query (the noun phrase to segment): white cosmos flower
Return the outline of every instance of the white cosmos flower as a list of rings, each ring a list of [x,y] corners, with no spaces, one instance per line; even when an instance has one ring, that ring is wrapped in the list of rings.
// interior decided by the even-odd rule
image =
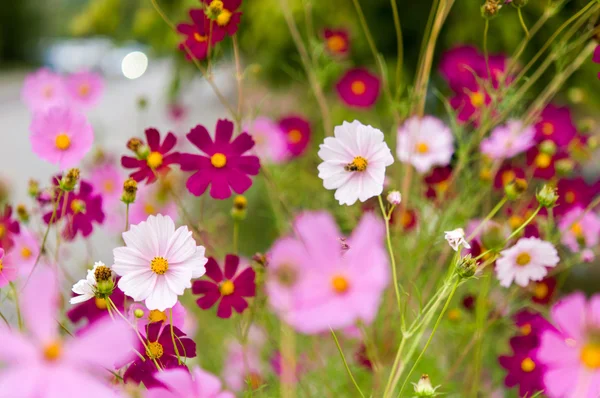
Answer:
[[[462,228],[458,228],[451,231],[445,231],[445,238],[454,251],[458,251],[461,244],[462,244],[464,248],[469,249],[471,248],[470,244],[465,240],[465,233]]]
[[[393,163],[394,159],[381,131],[370,126],[366,126],[355,120],[351,123],[345,122],[340,126],[336,126],[334,130],[334,137],[327,137],[321,146],[318,155],[324,161],[318,166],[319,176],[323,180],[323,184],[326,189],[336,189],[335,198],[342,204],[352,205],[358,200],[363,202],[382,193],[385,176],[385,168]]]
[[[191,233],[185,225],[176,229],[173,221],[170,217],[159,214],[155,216],[149,216],[147,220],[131,227],[129,231],[122,233],[126,246],[113,249],[114,261],[113,271],[122,277],[117,284],[121,290],[136,301],[145,301],[146,307],[150,310],[158,310],[163,311],[174,306],[177,301],[177,296],[183,294],[185,289],[191,287],[191,279],[201,277],[205,272],[205,249],[202,245],[197,247]]]
[[[430,170],[433,166],[445,166],[449,164],[454,151],[453,144],[453,136],[451,130],[440,120],[431,116],[426,116],[422,118],[415,116],[407,120],[403,125],[398,128],[397,149],[397,155],[399,160],[403,162],[412,164],[419,173],[425,173]]]
[[[97,288],[96,271],[98,267],[102,267],[109,268],[102,262],[95,262],[95,263],[92,269],[87,271],[86,279],[80,280],[72,286],[72,291],[78,295],[70,299],[70,304],[75,304],[83,302],[95,297],[96,289]]]
[[[532,237],[530,238],[522,238],[512,247],[499,253],[500,257],[496,263],[496,273],[501,285],[508,288],[514,280],[517,285],[524,287],[531,281],[538,281],[543,279],[547,273],[547,268],[555,267],[559,261],[559,257],[554,246],[550,243],[537,238]]]

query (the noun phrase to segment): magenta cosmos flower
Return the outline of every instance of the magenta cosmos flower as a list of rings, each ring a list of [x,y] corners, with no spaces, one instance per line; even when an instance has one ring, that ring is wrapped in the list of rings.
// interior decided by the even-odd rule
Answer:
[[[577,134],[577,130],[573,122],[570,111],[568,107],[559,107],[549,103],[542,112],[540,121],[535,125],[536,133],[536,139],[539,143],[545,140],[551,140],[559,147],[566,147]]]
[[[235,255],[228,254],[225,258],[225,267],[223,272],[214,258],[210,257],[206,265],[206,275],[213,281],[203,280],[195,281],[192,286],[192,293],[203,295],[196,302],[201,309],[209,309],[218,302],[217,316],[221,318],[229,318],[232,314],[232,309],[235,309],[237,313],[242,313],[248,306],[247,297],[254,297],[256,293],[255,278],[255,271],[249,266],[238,272],[240,262],[240,258]]]
[[[30,140],[33,152],[42,159],[57,165],[62,170],[76,166],[91,149],[94,139],[94,135],[92,127],[84,114],[72,107],[52,107],[48,111],[35,113],[30,126]]]
[[[522,168],[512,165],[506,162],[497,172],[494,178],[494,188],[499,189],[503,189],[507,185],[513,182],[518,178],[525,179],[525,172]]]
[[[241,4],[242,0],[201,0],[207,7],[207,11],[213,19],[212,24],[212,34],[220,41],[227,35],[232,36],[237,32],[242,13],[237,10]]]
[[[92,186],[89,182],[82,180],[78,189],[62,195],[56,208],[59,209],[54,215],[53,224],[64,218],[66,219],[65,227],[63,233],[65,239],[74,239],[79,232],[84,237],[89,236],[92,232],[94,223],[101,224],[104,222],[105,216],[102,205],[102,196],[94,192]],[[52,219],[54,208],[43,215],[44,223],[49,224]],[[61,177],[55,177],[54,182],[56,186]],[[64,214],[62,209],[65,209]]]
[[[157,373],[155,377],[165,388],[158,388],[150,389],[144,398],[235,398],[234,394],[222,390],[222,384],[218,377],[199,368],[199,366],[192,369],[191,373],[183,369],[171,369]]]
[[[299,156],[305,151],[310,141],[311,131],[311,127],[309,121],[299,116],[295,116],[291,115],[283,118],[279,120],[280,131],[284,136],[287,142],[287,146],[288,150],[294,157]]]
[[[81,71],[70,75],[66,78],[65,85],[72,102],[83,108],[90,108],[96,105],[101,98],[104,88],[104,82],[101,76],[97,73],[86,71]]]
[[[375,104],[379,95],[380,89],[380,81],[378,77],[362,67],[348,70],[336,84],[336,89],[341,100],[347,105],[351,107],[362,108],[368,108]]]
[[[582,178],[574,178],[572,179],[561,179],[558,181],[557,188],[558,197],[557,205],[554,209],[555,213],[561,215],[576,207],[586,207],[591,203],[597,192],[598,186],[590,185],[585,182]]]
[[[511,356],[500,356],[498,360],[501,366],[508,371],[505,380],[505,384],[508,388],[519,386],[519,395],[522,397],[528,397],[533,396],[536,392],[544,390],[543,377],[545,367],[537,360],[537,350],[519,346],[515,338],[511,338],[510,343],[513,352]]]
[[[135,343],[135,333],[122,321],[105,318],[81,335],[63,340],[58,332],[57,313],[60,295],[55,275],[46,270],[38,270],[31,278],[21,294],[21,311],[28,331],[27,336],[16,332],[17,328],[0,328],[0,338],[5,347],[0,351],[0,360],[7,365],[0,374],[1,396],[26,398],[43,397],[53,398],[66,397],[79,397],[85,390],[85,396],[97,398],[116,397],[117,393],[107,382],[112,377],[109,369],[115,369],[115,364],[131,360],[134,354],[131,348]]]
[[[23,88],[21,94],[22,99],[31,111],[44,111],[52,107],[66,104],[68,98],[63,78],[59,75],[46,68],[42,68],[37,71],[28,75],[25,79]]]
[[[210,195],[216,199],[225,199],[231,197],[231,189],[240,194],[244,193],[253,184],[249,175],[257,175],[260,168],[260,162],[258,157],[245,154],[254,147],[255,143],[251,136],[244,132],[231,141],[234,129],[233,122],[222,119],[217,121],[215,138],[214,142],[205,127],[201,125],[194,127],[187,135],[188,140],[200,150],[203,154],[180,154],[181,169],[185,171],[196,171],[193,175],[188,178],[186,186],[191,193],[197,196],[202,195],[211,184]]]
[[[459,92],[466,88],[473,90],[478,86],[476,79],[485,66],[485,60],[475,47],[471,46],[459,46],[445,52],[441,57],[439,68],[442,75],[452,89]]]
[[[325,28],[323,31],[323,37],[325,41],[325,48],[331,55],[336,56],[345,56],[349,53],[350,45],[348,31],[344,29],[335,29]]]
[[[173,326],[173,336],[171,333],[171,326],[164,327],[159,323],[152,323],[147,325],[145,343],[146,349],[139,340],[132,346],[136,347],[137,352],[142,354],[144,358],[136,357],[132,364],[128,367],[123,376],[123,380],[126,382],[144,383],[147,388],[159,387],[163,387],[162,383],[155,378],[158,371],[156,364],[164,370],[171,369],[184,369],[187,373],[187,367],[179,360],[196,357],[196,345],[194,341],[186,336],[182,331]]]
[[[552,398],[567,397],[593,398],[600,396],[600,345],[597,340],[600,333],[600,295],[594,295],[587,303],[585,296],[581,293],[574,293],[564,298],[554,305],[551,311],[551,319],[557,329],[546,330],[542,335],[538,354],[538,358],[547,368],[544,376],[545,394]]]
[[[129,176],[138,182],[145,180],[147,184],[153,183],[156,179],[158,174],[168,173],[171,165],[178,163],[180,154],[177,152],[170,152],[175,146],[177,142],[177,138],[173,133],[169,132],[161,144],[160,132],[153,128],[147,128],[145,132],[147,143],[149,153],[143,153],[143,157],[135,157],[123,156],[120,162],[125,169],[138,169]]]
[[[526,152],[526,158],[527,164],[533,171],[534,177],[547,180],[552,179],[556,174],[556,161],[569,157],[566,153],[560,151],[552,155],[541,151],[537,147],[533,147]]]
[[[179,44],[179,49],[185,53],[188,60],[192,60],[192,57],[198,60],[203,60],[207,56],[209,44],[210,26],[211,22],[206,16],[202,9],[190,9],[189,14],[192,23],[181,23],[177,25],[177,31],[185,37],[184,41]],[[216,34],[215,34],[211,39],[211,46],[218,42]]]
[[[76,324],[85,320],[85,322],[78,331],[78,333],[87,330],[92,325],[110,315],[107,309],[108,308],[108,304],[106,300],[102,298],[95,298],[93,299],[84,301],[73,306],[66,314],[69,319],[72,323]],[[124,293],[116,287],[110,297],[113,302],[122,313],[124,309],[125,297]],[[74,292],[72,296],[77,296]]]
[[[382,222],[371,213],[365,214],[351,236],[342,244],[339,239],[343,237],[332,216],[324,212],[307,213],[301,214],[295,221],[294,228],[297,238],[286,237],[277,241],[269,252],[269,264],[267,275],[266,289],[270,304],[281,318],[302,333],[313,334],[335,329],[342,329],[362,321],[368,324],[372,322],[378,310],[382,295],[389,282],[388,258],[383,245],[384,226]]]
[[[255,143],[255,152],[263,162],[278,164],[284,162],[288,157],[288,144],[285,137],[282,133],[279,125],[272,120],[266,117],[257,117],[253,122],[244,128],[252,137]]]
[[[20,233],[20,226],[17,220],[12,217],[12,207],[7,205],[6,205],[3,210],[0,214],[0,248],[9,249],[13,246],[13,242],[14,236]]]

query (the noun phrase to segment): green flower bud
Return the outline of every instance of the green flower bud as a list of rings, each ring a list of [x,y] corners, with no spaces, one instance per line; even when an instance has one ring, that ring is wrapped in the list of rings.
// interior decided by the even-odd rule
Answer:
[[[478,266],[478,262],[469,254],[460,259],[460,260],[456,267],[456,272],[459,277],[463,279],[470,278],[474,276],[477,270]]]
[[[544,185],[541,190],[536,193],[536,198],[539,204],[543,207],[547,208],[551,208],[555,206],[558,196],[556,189],[548,185]]]

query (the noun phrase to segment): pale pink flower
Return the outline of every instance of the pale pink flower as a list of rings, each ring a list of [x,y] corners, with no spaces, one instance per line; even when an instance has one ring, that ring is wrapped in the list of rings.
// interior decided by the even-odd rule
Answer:
[[[541,281],[547,274],[547,269],[554,267],[558,264],[559,258],[556,250],[552,244],[535,237],[529,238],[521,238],[515,245],[510,248],[500,252],[500,257],[496,262],[496,266],[495,270],[501,286],[508,287],[514,282],[518,285],[524,287],[528,285],[530,281]]]
[[[255,142],[255,151],[257,156],[263,161],[276,164],[281,163],[286,160],[289,156],[286,139],[278,124],[272,120],[266,117],[257,117],[249,126],[245,126],[245,130],[251,135]]]
[[[132,225],[129,231],[122,233],[126,246],[113,249],[114,261],[113,270],[116,274],[121,276],[118,285],[121,290],[136,301],[144,301],[147,309],[163,311],[174,306],[177,302],[177,297],[183,294],[186,288],[191,288],[191,279],[201,277],[205,272],[205,265],[207,261],[204,255],[206,248],[197,245],[186,225],[175,230],[175,222],[169,217],[160,214],[156,216],[151,216],[145,221],[137,225]]]
[[[20,233],[17,235],[13,235],[13,246],[7,254],[6,252],[5,264],[14,264],[14,266],[18,271],[19,277],[28,277],[39,253],[40,247],[40,240],[28,229],[21,225]]]
[[[0,361],[6,365],[0,373],[0,397],[36,398],[40,397],[51,398],[84,397],[91,398],[117,397],[121,395],[109,385],[108,381],[112,376],[109,370],[115,368],[115,364],[127,362],[135,355],[132,349],[136,342],[134,332],[126,323],[106,317],[93,324],[89,329],[79,335],[63,339],[59,333],[57,308],[58,310],[59,294],[56,276],[47,270],[38,270],[31,278],[21,294],[21,309],[24,321],[28,331],[26,335],[4,327],[0,327],[0,339],[4,347],[0,351]]]
[[[591,211],[586,212],[582,207],[575,207],[563,216],[559,224],[559,228],[561,232],[561,242],[573,252],[578,252],[583,249],[597,246],[600,240],[600,217]]]
[[[246,390],[248,383],[254,389],[259,388],[264,382],[265,364],[260,355],[264,342],[259,336],[263,334],[262,330],[253,326],[249,332],[248,343],[244,346],[234,339],[227,344],[227,350],[222,376],[228,388],[236,392]]]
[[[146,325],[153,323],[163,323],[163,327],[168,327],[171,323],[171,316],[173,326],[183,331],[188,334],[183,327],[185,318],[187,311],[181,303],[177,302],[170,310],[170,308],[163,311],[155,310],[150,310],[140,303],[133,303],[129,309],[129,314],[130,322],[137,325],[139,331],[142,335],[146,336]],[[138,310],[144,314],[139,318],[134,314]]]
[[[22,99],[32,112],[44,111],[54,106],[66,105],[68,100],[63,78],[59,75],[46,68],[42,68],[35,72],[28,74],[25,79],[21,94]]]
[[[222,390],[222,384],[218,377],[196,366],[190,373],[186,370],[178,368],[165,370],[156,374],[155,378],[163,384],[168,389],[160,388],[155,388],[151,389],[145,394],[145,398],[236,398],[233,393]]]
[[[3,248],[0,248],[0,288],[4,287],[17,278],[18,274],[18,268],[17,264],[6,261],[7,257],[5,256],[5,252]]]
[[[81,71],[70,75],[66,79],[66,88],[72,102],[83,108],[89,108],[96,105],[102,95],[104,88],[104,82],[101,76],[97,73],[86,71]]]
[[[74,108],[64,107],[53,107],[45,112],[35,112],[30,127],[30,140],[33,152],[42,159],[59,166],[61,170],[76,166],[91,149],[94,139],[93,129],[85,116]]]
[[[524,152],[534,146],[535,128],[532,126],[524,126],[522,122],[518,120],[509,120],[505,125],[499,126],[494,129],[489,137],[482,141],[480,147],[482,153],[493,159],[506,159],[511,158],[519,154]]]
[[[432,116],[425,116],[422,118],[415,116],[407,120],[403,125],[398,128],[397,145],[397,153],[398,159],[402,162],[412,164],[419,173],[425,173],[435,166],[445,166],[449,164],[454,150],[453,144],[454,140],[451,130],[440,120]]]
[[[551,319],[556,329],[546,329],[541,336],[539,349],[537,355],[538,360],[546,366],[546,370],[544,374],[545,394],[552,398],[595,398],[600,396],[600,345],[597,340],[600,333],[600,295],[596,294],[588,302],[582,293],[574,293],[562,299],[553,306],[551,313]]]
[[[154,184],[150,185],[138,185],[138,189],[135,202],[130,205],[130,209],[129,218],[130,224],[137,224],[147,219],[151,215],[164,214],[162,215],[168,216],[175,220],[178,218],[178,211],[176,203],[168,196],[161,192],[161,188],[159,184]]]
[[[90,182],[94,188],[95,191],[102,194],[104,204],[119,202],[122,194],[123,185],[125,178],[120,168],[111,163],[103,163],[105,164],[98,165],[92,168],[90,172]]]
[[[586,263],[591,263],[593,260],[594,262],[595,256],[594,251],[590,249],[585,249],[581,251],[581,260]]]

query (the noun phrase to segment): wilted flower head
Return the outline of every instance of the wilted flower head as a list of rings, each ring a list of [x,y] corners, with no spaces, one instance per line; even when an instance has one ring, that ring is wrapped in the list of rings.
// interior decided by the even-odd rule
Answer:
[[[465,239],[465,233],[462,228],[458,228],[451,231],[445,231],[445,235],[444,237],[447,241],[454,251],[458,251],[461,244],[465,249],[470,249],[471,247]]]
[[[106,299],[106,297],[111,295],[114,288],[113,274],[111,269],[102,262],[96,262],[91,270],[88,270],[86,278],[79,281],[72,286],[72,291],[79,296],[71,297],[70,302],[72,304],[77,304],[96,297]]]

